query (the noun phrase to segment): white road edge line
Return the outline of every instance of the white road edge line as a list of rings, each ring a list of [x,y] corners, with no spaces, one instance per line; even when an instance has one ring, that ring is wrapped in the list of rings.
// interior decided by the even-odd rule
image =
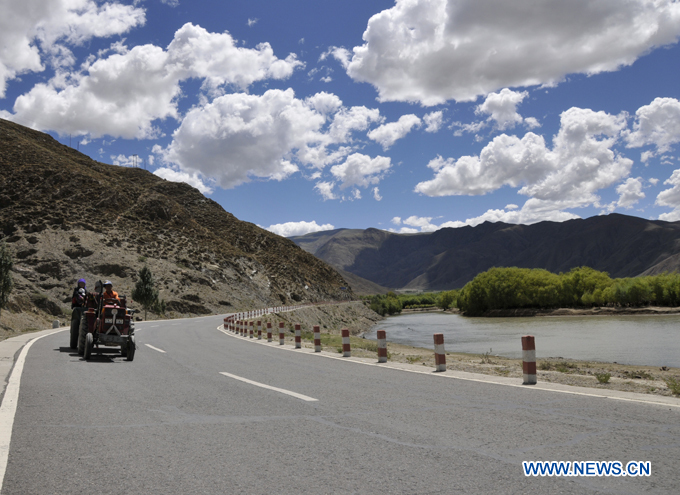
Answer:
[[[1,492],[7,465],[13,425],[18,401],[21,377],[23,370],[27,353],[30,348],[37,340],[65,330],[61,329],[36,338],[28,342],[22,349],[18,357],[8,381],[0,410],[0,490]]]
[[[163,350],[153,346],[149,344],[144,344],[148,347],[152,349],[161,353],[165,353],[167,352]]]
[[[308,402],[319,401],[317,399],[284,389],[279,388],[268,385],[254,381],[235,375],[225,372],[220,372],[220,374],[230,377],[243,382],[263,388],[279,392]]]
[[[302,353],[302,354],[332,359],[386,369],[422,374],[435,377],[446,378],[468,381],[520,388],[527,390],[542,391],[566,394],[599,398],[668,407],[680,408],[680,404],[675,404],[650,400],[602,395],[598,394],[575,391],[544,388],[539,385],[534,385],[528,386],[520,384],[505,383],[489,380],[448,375],[443,373],[435,373],[432,371],[422,371],[407,369],[382,363],[370,363],[349,358],[332,356],[314,353]],[[282,347],[276,346],[272,346],[272,343],[257,340],[253,341],[242,339],[248,342],[263,345],[279,350],[292,351],[301,354],[300,349],[295,349],[289,346]],[[231,334],[223,329],[221,325],[216,329],[228,336],[235,338],[240,338]]]

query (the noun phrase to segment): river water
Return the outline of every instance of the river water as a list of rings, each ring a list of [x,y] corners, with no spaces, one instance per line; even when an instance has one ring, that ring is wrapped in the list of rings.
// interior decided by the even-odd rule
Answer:
[[[392,342],[433,349],[433,333],[444,333],[446,350],[451,352],[484,353],[492,350],[491,354],[513,358],[521,358],[521,335],[535,335],[537,358],[559,357],[590,361],[615,362],[626,364],[680,367],[680,315],[591,316],[504,318],[467,318],[459,315],[439,313],[413,313],[386,318],[366,333],[366,338],[375,339],[378,328],[386,330],[388,342]]]

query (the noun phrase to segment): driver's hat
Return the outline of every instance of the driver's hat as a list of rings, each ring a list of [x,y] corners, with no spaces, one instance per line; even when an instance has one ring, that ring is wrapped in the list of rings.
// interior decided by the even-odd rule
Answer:
[[[112,286],[113,285],[111,281],[107,280],[103,283],[103,286],[107,286],[108,285]]]

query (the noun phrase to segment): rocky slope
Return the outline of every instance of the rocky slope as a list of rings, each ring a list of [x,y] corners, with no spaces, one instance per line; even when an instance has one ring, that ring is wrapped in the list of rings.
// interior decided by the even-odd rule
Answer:
[[[291,241],[239,220],[189,185],[166,181],[142,169],[121,167],[99,163],[46,135],[0,119],[0,240],[6,241],[15,260],[13,275],[15,286],[8,310],[0,314],[1,321],[17,321],[16,314],[50,316],[68,313],[71,290],[78,278],[85,277],[91,289],[96,279],[111,279],[118,293],[130,295],[140,268],[146,263],[154,275],[170,315],[208,314],[272,305],[352,298],[352,293],[343,277],[327,264],[301,249]]]
[[[486,222],[476,227],[448,228],[431,233],[413,234],[397,234],[375,229],[359,230],[342,229],[292,238],[297,244],[336,267],[385,287],[436,290],[460,288],[477,274],[495,266],[513,266],[529,268],[543,268],[553,272],[563,272],[579,266],[588,266],[608,273],[613,277],[628,277],[674,271],[680,267],[680,222],[655,221],[617,214],[561,222],[543,222],[528,226]]]

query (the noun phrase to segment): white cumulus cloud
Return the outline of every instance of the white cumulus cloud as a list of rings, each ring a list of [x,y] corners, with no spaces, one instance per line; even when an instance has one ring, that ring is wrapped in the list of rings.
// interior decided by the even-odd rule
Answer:
[[[329,181],[322,181],[315,184],[314,189],[323,197],[324,201],[337,199],[336,195],[333,191],[334,187],[334,183]]]
[[[388,157],[378,156],[374,158],[360,153],[355,153],[347,157],[344,163],[332,166],[330,170],[332,175],[341,182],[340,188],[343,189],[351,186],[366,187],[373,184],[377,184],[391,167],[391,159]]]
[[[297,222],[289,222],[278,224],[273,224],[265,229],[283,237],[288,237],[299,236],[314,232],[332,230],[336,228],[331,224],[326,224],[318,225],[315,220],[310,222],[302,221]]]
[[[675,169],[670,178],[666,180],[663,184],[671,187],[660,192],[657,196],[655,204],[662,206],[666,206],[674,209],[670,212],[659,215],[659,220],[672,221],[680,221],[680,169]]]
[[[542,136],[529,132],[522,138],[503,134],[493,139],[482,151],[479,156],[464,156],[457,159],[437,157],[427,165],[436,172],[433,179],[417,184],[415,191],[430,196],[471,195],[482,195],[505,186],[520,187],[518,193],[531,197],[521,210],[502,212],[503,218],[522,218],[522,222],[535,220],[543,214],[547,219],[564,218],[562,214],[550,213],[565,209],[599,204],[598,190],[608,187],[618,182],[629,174],[633,162],[617,154],[612,148],[626,128],[625,114],[616,116],[587,109],[572,108],[562,113],[560,130],[553,140],[553,148],[549,149]]]
[[[145,24],[145,13],[143,9],[113,1],[109,2],[96,2],[92,0],[24,0],[20,1],[3,1],[0,6],[0,98],[4,97],[7,82],[26,72],[41,72],[46,61],[59,65],[73,62],[71,51],[64,44],[80,45],[95,37],[105,37],[126,33],[129,29]]]
[[[290,89],[286,91],[270,90],[261,96],[238,93],[223,96],[204,106],[195,108],[189,112],[173,135],[173,140],[164,153],[164,160],[180,165],[185,171],[199,171],[207,176],[215,178],[221,187],[230,188],[248,181],[251,177],[281,180],[298,171],[298,166],[291,161],[294,150],[319,140],[318,132],[325,120],[324,116],[316,112],[294,97],[294,92]]]
[[[505,88],[498,93],[490,93],[486,98],[484,102],[476,108],[476,114],[489,114],[489,120],[493,121],[498,129],[503,130],[511,128],[524,122],[524,118],[517,112],[517,106],[528,96],[528,92],[519,92],[513,91],[507,88]]]
[[[521,87],[557,83],[570,73],[596,74],[629,65],[653,48],[676,42],[680,33],[680,4],[672,0],[515,0],[511,1],[485,0],[397,0],[395,6],[371,17],[363,36],[364,45],[354,47],[351,60],[346,65],[348,75],[357,81],[368,82],[377,88],[380,101],[410,101],[430,106],[449,100],[468,101],[506,87]]]
[[[645,198],[645,194],[641,191],[643,186],[641,177],[636,178],[629,178],[622,184],[617,187],[615,191],[619,194],[619,198],[617,202],[617,207],[630,208],[641,200]]]
[[[38,84],[27,93],[18,97],[15,103],[13,120],[40,130],[54,130],[62,134],[88,134],[95,138],[104,135],[127,138],[151,138],[159,135],[152,122],[157,119],[178,118],[177,101],[181,94],[180,82],[192,78],[202,78],[204,89],[214,95],[219,94],[226,84],[244,88],[256,81],[269,78],[278,79],[287,78],[301,64],[292,54],[284,60],[277,58],[268,44],[259,44],[256,49],[237,47],[233,38],[227,33],[211,33],[188,22],[176,32],[173,40],[166,50],[154,45],[139,45],[129,50],[120,44],[115,45],[114,53],[106,57],[88,61],[79,72],[58,74],[47,83]]]
[[[208,177],[214,178],[221,187],[231,188],[255,178],[282,180],[304,167],[323,169],[327,165],[346,161],[332,169],[333,176],[342,180],[342,188],[367,183],[376,184],[383,168],[389,168],[389,159],[379,157],[366,160],[357,155],[348,157],[353,152],[352,133],[364,129],[379,117],[379,111],[361,107],[344,107],[336,95],[320,93],[303,100],[297,99],[292,89],[266,91],[262,96],[238,93],[221,96],[202,106],[196,107],[189,111],[173,135],[173,141],[162,153],[165,161],[180,166],[182,170],[200,172]],[[322,186],[316,189],[327,199],[333,199],[332,187]],[[364,179],[357,180],[364,170]]]
[[[377,142],[386,150],[390,148],[396,141],[404,137],[415,127],[418,127],[422,124],[420,118],[413,114],[408,114],[400,117],[398,121],[384,124],[369,132],[367,137]]]
[[[444,122],[443,115],[443,111],[435,111],[427,114],[423,117],[423,121],[426,127],[425,131],[429,133],[435,133],[439,131]]]
[[[680,101],[673,98],[657,98],[648,105],[640,107],[637,111],[633,130],[627,137],[628,147],[640,147],[646,145],[655,145],[659,154],[669,151],[672,145],[680,142]],[[641,160],[646,163],[655,153],[648,151],[642,153]]]

